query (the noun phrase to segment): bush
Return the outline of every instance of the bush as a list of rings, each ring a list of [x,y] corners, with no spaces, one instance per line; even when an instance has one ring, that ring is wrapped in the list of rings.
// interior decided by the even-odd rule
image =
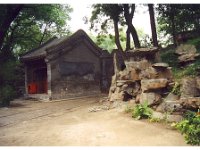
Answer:
[[[152,109],[148,107],[148,105],[146,101],[144,104],[139,104],[134,107],[132,113],[132,117],[138,119],[142,119],[143,118],[148,119],[146,118],[151,118],[152,114]]]
[[[195,114],[195,113],[190,112],[185,115],[185,119],[182,121],[176,124],[175,125],[176,129],[178,129],[184,136],[187,143],[193,145],[200,145],[200,114],[198,113]]]
[[[169,66],[173,67],[174,69],[174,67],[177,68],[178,66],[178,57],[175,53],[175,49],[168,49],[170,50],[161,51],[160,58],[161,56],[162,61],[169,64]]]
[[[200,38],[193,38],[195,39],[188,40],[187,43],[188,44],[194,45],[199,53],[200,49],[200,43],[199,45],[200,41]]]
[[[4,87],[0,89],[0,100],[2,104],[3,107],[5,107],[9,106],[10,102],[16,95],[16,93],[12,86],[8,85],[4,86]]]

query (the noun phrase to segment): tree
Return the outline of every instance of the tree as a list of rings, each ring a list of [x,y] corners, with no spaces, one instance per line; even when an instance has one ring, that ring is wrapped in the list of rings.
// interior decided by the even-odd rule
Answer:
[[[19,4],[15,5],[1,5],[0,10],[1,17],[0,26],[0,48],[1,48],[4,41],[4,39],[9,28],[11,24],[15,19],[18,15],[22,9],[23,7],[23,5]]]
[[[173,42],[175,46],[176,44],[176,37],[177,33],[183,33],[189,31],[198,31],[195,33],[199,32],[200,28],[199,29],[200,19],[200,5],[198,4],[174,4],[159,4],[157,8],[156,8],[158,12],[158,20],[159,28],[160,32],[164,32],[166,34],[170,34],[173,38]]]
[[[113,50],[117,48],[115,42],[115,36],[112,34],[111,33],[107,34],[103,33],[100,33],[96,36],[94,36],[90,34],[90,36],[95,43],[100,47],[104,49],[109,51],[110,54]],[[119,29],[120,38],[120,42],[123,49],[127,48],[126,47],[126,34],[122,28]],[[131,46],[133,46],[132,44]]]
[[[117,46],[118,49],[122,52],[123,52],[122,46],[121,46],[119,38],[120,38],[119,32],[118,25],[119,24],[123,26],[126,24],[127,26],[127,31],[126,38],[127,40],[126,49],[130,49],[130,34],[132,35],[135,46],[139,48],[140,46],[140,45],[137,33],[132,23],[133,15],[134,17],[135,5],[133,4],[129,4],[131,5],[126,4],[122,5],[123,4],[95,4],[97,5],[93,5],[93,9],[92,16],[90,19],[91,24],[92,28],[94,27],[94,23],[101,23],[101,27],[103,27],[102,29],[106,30],[105,29],[110,22],[110,20],[112,20],[115,33],[115,42]],[[101,20],[101,18],[106,18],[103,20]],[[107,18],[103,17],[106,16]]]
[[[134,27],[132,22],[135,10],[135,4],[125,4],[123,5],[124,11],[124,16],[126,21],[127,27],[128,25],[127,32],[127,49],[130,49],[130,32],[133,38],[134,44],[136,48],[140,48],[141,47],[140,44],[139,40],[135,27]]]
[[[46,5],[35,5],[25,4],[27,5],[23,5],[23,7],[15,18],[11,23],[9,27],[4,36],[4,38],[2,35],[3,42],[0,51],[2,51],[6,49],[8,51],[12,51],[14,50],[23,53],[23,52],[38,46],[39,45],[48,39],[55,35],[59,36],[67,34],[69,31],[69,29],[65,27],[67,26],[67,22],[70,18],[68,14],[72,11],[72,10],[69,5],[54,5],[50,4]],[[1,11],[7,11],[8,7],[5,7],[8,5],[2,6],[0,4]],[[2,19],[7,17],[2,15]]]
[[[158,47],[157,35],[155,21],[154,8],[153,4],[148,4],[149,11],[150,21],[152,34],[153,44],[153,46]]]
[[[23,68],[18,59],[19,54],[21,54],[29,50],[39,46],[42,43],[53,36],[60,36],[68,34],[69,30],[67,26],[67,21],[70,19],[69,14],[72,10],[69,5],[55,5],[51,4],[45,5],[36,5],[28,4],[20,5],[0,5],[0,18],[1,16],[0,25],[0,71],[0,101],[4,106],[8,106],[11,99],[18,95],[19,86],[23,86],[24,79],[23,76]]]

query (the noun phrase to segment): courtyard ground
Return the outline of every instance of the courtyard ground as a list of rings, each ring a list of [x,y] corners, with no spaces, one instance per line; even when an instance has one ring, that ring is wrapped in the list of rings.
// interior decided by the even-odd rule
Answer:
[[[165,124],[159,123],[150,123],[147,121],[133,120],[130,116],[126,114],[119,108],[101,111],[93,112],[88,111],[91,107],[99,105],[99,101],[101,97],[90,97],[86,98],[58,101],[43,102],[30,100],[20,100],[12,101],[10,108],[0,108],[0,146],[15,146],[187,146],[182,135],[177,131],[172,129]]]

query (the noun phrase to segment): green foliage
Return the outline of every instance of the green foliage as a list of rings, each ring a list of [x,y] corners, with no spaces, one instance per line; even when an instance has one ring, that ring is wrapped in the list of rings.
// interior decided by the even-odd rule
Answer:
[[[0,61],[0,96],[0,100],[3,105],[4,106],[5,106],[9,105],[9,101],[18,96],[22,94],[22,90],[21,92],[19,86],[24,86],[24,77],[23,70],[21,64],[12,57],[10,55],[10,58],[7,58],[7,61]],[[1,52],[0,54],[0,59],[1,57]]]
[[[187,143],[193,145],[200,145],[200,116],[199,114],[195,114],[190,112],[190,113],[187,114],[185,119],[182,121],[176,124],[175,125],[175,126],[184,136]]]
[[[13,87],[9,85],[6,85],[0,89],[0,101],[2,104],[2,106],[9,106],[11,100],[16,97],[16,93]]]
[[[187,76],[197,76],[198,74],[198,70],[200,67],[200,62],[198,61],[196,61],[196,62],[182,69],[178,68],[173,68],[173,71],[172,69],[175,79],[180,79]]]
[[[177,68],[178,66],[178,57],[179,56],[175,55],[175,49],[168,49],[163,51],[161,50],[160,56],[163,62],[165,62],[169,64],[169,66],[174,67],[172,68]]]
[[[32,49],[38,46],[42,43],[46,41],[54,36],[62,36],[68,34],[69,34],[69,28],[67,25],[67,21],[71,19],[70,18],[69,15],[72,10],[72,9],[69,5],[51,4],[25,4],[17,17],[12,23],[8,30],[6,37],[4,38],[4,42],[2,47],[0,48],[1,50],[5,49],[7,50],[14,51],[16,55],[22,54],[28,50]],[[3,5],[0,5],[0,13],[6,11],[7,7]],[[3,20],[5,19],[1,19],[0,24]],[[4,17],[5,18],[7,16],[2,16],[2,18]]]
[[[69,15],[72,11],[72,9],[69,5],[51,4],[24,4],[22,9],[19,14],[12,22],[9,26],[5,37],[3,37],[3,44],[0,45],[0,100],[3,104],[5,106],[9,105],[9,101],[13,99],[16,96],[22,94],[20,87],[24,86],[24,75],[23,68],[18,59],[20,54],[22,54],[27,51],[39,46],[42,43],[54,36],[61,36],[66,35],[70,33],[69,28],[67,24],[70,19]],[[10,6],[15,6],[15,4],[11,5],[4,4],[6,5],[0,5],[0,17],[1,15],[0,25],[4,23],[7,18],[6,14],[8,14]]]
[[[116,49],[117,48],[115,43],[115,39],[114,35],[110,34],[100,33],[102,34],[98,34],[96,37],[92,37],[92,38],[97,45],[102,48],[109,51],[110,53],[114,50],[112,49]],[[120,28],[119,35],[120,33],[120,40],[122,48],[125,49],[126,45],[126,35],[123,29],[124,28]],[[133,47],[133,43],[131,43],[132,48]]]
[[[190,30],[194,30],[199,29],[199,20],[200,6],[199,4],[195,5],[191,4],[183,5],[185,4],[159,4],[157,8],[156,7],[158,14],[157,20],[159,25],[159,32],[163,32],[166,34],[174,35],[173,34],[173,32],[179,33],[177,32],[182,32]]]
[[[175,85],[173,87],[171,92],[176,95],[180,96],[181,95],[181,91],[180,90],[181,84],[179,82],[175,82]]]
[[[132,117],[137,119],[150,118],[152,115],[152,109],[148,107],[148,105],[146,101],[144,104],[139,104],[134,107],[132,113]]]
[[[198,52],[200,52],[200,37],[192,39],[191,39],[187,41],[187,44],[190,44],[195,46]]]

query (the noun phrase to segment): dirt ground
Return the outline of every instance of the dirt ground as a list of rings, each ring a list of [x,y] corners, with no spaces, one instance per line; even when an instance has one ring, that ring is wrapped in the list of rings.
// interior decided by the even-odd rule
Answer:
[[[186,146],[183,136],[178,131],[170,129],[170,127],[164,124],[158,123],[150,123],[147,121],[141,121],[135,120],[126,114],[119,108],[95,112],[88,112],[89,109],[94,106],[98,106],[100,97],[92,97],[88,98],[49,102],[43,102],[27,100],[19,100],[11,102],[11,107],[7,108],[0,108],[0,146],[15,146]]]

